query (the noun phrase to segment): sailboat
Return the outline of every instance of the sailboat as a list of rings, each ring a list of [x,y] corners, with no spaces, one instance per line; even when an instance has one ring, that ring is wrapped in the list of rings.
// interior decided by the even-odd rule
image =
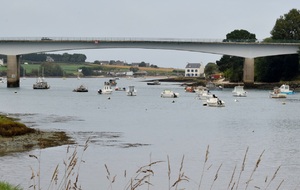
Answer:
[[[26,72],[25,68],[23,68],[23,80],[26,80],[25,74]]]
[[[80,80],[80,74],[82,71],[82,69],[78,69],[78,72],[77,79]]]
[[[44,68],[42,68],[42,77],[38,77],[35,84],[33,84],[33,89],[49,89],[50,87],[45,80],[44,75]]]

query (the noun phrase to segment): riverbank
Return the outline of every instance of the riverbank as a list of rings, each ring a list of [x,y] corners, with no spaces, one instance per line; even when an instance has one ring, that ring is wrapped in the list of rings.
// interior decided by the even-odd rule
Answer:
[[[184,87],[184,85],[193,86],[205,86],[209,83],[212,83],[217,86],[221,86],[224,88],[233,88],[238,85],[246,86],[245,87],[245,89],[254,89],[269,90],[273,90],[275,86],[276,87],[280,87],[282,84],[286,84],[290,86],[290,89],[292,89],[299,92],[300,90],[300,81],[284,81],[273,83],[268,83],[256,82],[252,83],[230,82],[223,80],[208,81],[204,79],[195,78],[177,77],[172,77],[168,78],[161,78],[155,79],[161,82],[178,82],[182,84]],[[148,80],[145,82],[151,81],[153,80]]]
[[[27,127],[27,126],[15,120],[18,119],[4,116],[5,115],[0,115],[0,156],[6,155],[15,152],[20,152],[29,151],[35,149],[39,149],[58,146],[69,144],[73,144],[75,143],[65,132],[59,131],[42,131]]]

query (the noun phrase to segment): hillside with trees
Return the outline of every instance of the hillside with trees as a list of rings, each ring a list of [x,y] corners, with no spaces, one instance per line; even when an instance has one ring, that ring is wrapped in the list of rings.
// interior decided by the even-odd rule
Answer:
[[[280,80],[284,80],[288,81],[296,79],[299,74],[299,54],[294,54],[292,55],[284,55],[274,56],[259,58],[255,60],[255,75],[256,81],[267,82],[279,82]],[[271,37],[265,40],[265,42],[270,42],[283,43],[287,42],[290,43],[299,42],[300,38],[300,10],[293,9],[283,16],[282,16],[276,21],[275,25],[271,31]]]

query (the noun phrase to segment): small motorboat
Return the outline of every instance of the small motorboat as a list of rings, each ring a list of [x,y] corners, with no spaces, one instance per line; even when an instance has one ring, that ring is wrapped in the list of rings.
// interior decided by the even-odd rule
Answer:
[[[88,88],[83,85],[80,85],[79,87],[73,90],[73,92],[88,92]]]
[[[205,100],[211,97],[212,97],[212,95],[209,91],[208,88],[204,87],[197,87],[196,90],[197,98],[203,100]]]
[[[280,89],[277,87],[276,86],[273,90],[273,92],[270,92],[270,96],[269,94],[270,98],[286,98],[287,96],[287,94],[283,93],[281,93]]]
[[[115,91],[126,91],[126,88],[124,86],[123,88],[119,87],[115,87]]]
[[[164,98],[178,98],[179,97],[179,93],[176,93],[171,90],[165,90],[161,93],[161,97]]]
[[[233,91],[232,92],[233,96],[238,97],[246,97],[247,96],[247,92],[245,91],[243,86],[235,86]]]
[[[98,90],[98,93],[101,94],[111,94],[113,91],[111,87],[110,82],[104,82],[104,87],[103,88]]]
[[[157,80],[156,80],[152,82],[148,82],[147,85],[160,85],[161,83]]]
[[[130,96],[136,96],[137,95],[137,91],[134,86],[129,86],[128,90],[126,92],[127,95]]]
[[[209,98],[207,98],[207,100],[203,102],[203,106],[216,107],[225,107],[225,102],[221,100],[213,94],[213,96]]]
[[[109,82],[110,86],[116,86],[117,84],[116,79],[110,79]]]
[[[0,83],[4,83],[5,81],[3,80],[6,80],[2,77],[0,77]]]
[[[195,93],[196,92],[194,87],[192,86],[186,86],[185,88],[185,92]]]
[[[281,94],[287,94],[288,95],[296,93],[292,90],[291,91],[289,85],[283,84],[282,84],[279,89]]]
[[[38,77],[36,82],[37,83],[33,84],[33,89],[49,89],[50,87],[44,79],[45,78]]]

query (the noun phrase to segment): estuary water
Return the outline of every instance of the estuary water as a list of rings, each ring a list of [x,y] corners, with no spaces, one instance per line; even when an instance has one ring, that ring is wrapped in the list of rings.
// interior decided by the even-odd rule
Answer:
[[[248,180],[248,189],[277,189],[300,189],[300,93],[290,95],[285,99],[270,99],[268,90],[247,90],[247,97],[237,98],[232,96],[232,89],[226,89],[212,92],[225,102],[226,106],[222,108],[205,107],[194,93],[186,93],[180,83],[164,83],[160,85],[150,86],[141,79],[130,79],[122,78],[117,81],[117,86],[123,88],[133,84],[137,90],[137,96],[131,97],[126,95],[124,91],[115,91],[110,95],[100,95],[96,93],[109,78],[68,78],[64,80],[60,78],[45,78],[52,88],[48,90],[33,90],[32,86],[35,81],[34,77],[21,81],[21,87],[16,89],[8,89],[5,84],[0,84],[0,112],[18,117],[29,126],[43,130],[52,130],[65,131],[76,141],[76,145],[56,147],[19,153],[14,153],[0,158],[0,180],[9,182],[27,189],[33,184],[40,184],[41,189],[48,189],[54,171],[59,165],[58,184],[62,181],[65,168],[64,164],[67,160],[70,153],[76,149],[78,153],[80,168],[76,168],[72,180],[79,173],[78,184],[83,190],[114,189],[127,189],[129,184],[139,182],[133,178],[141,179],[143,175],[137,175],[136,171],[142,167],[156,161],[162,161],[147,167],[152,174],[150,178],[146,178],[151,185],[143,184],[137,189],[175,189],[176,186],[169,188],[180,178],[177,189],[225,189],[229,186],[239,189],[245,189]],[[161,98],[160,93],[165,89],[170,89],[180,94],[178,99]],[[71,91],[82,84],[88,87],[89,93],[77,93]],[[32,179],[32,171],[41,173],[39,177],[35,177],[35,183]],[[85,151],[83,146],[89,138],[88,147]],[[28,155],[37,155],[38,160]],[[49,189],[57,189],[56,185]]]

